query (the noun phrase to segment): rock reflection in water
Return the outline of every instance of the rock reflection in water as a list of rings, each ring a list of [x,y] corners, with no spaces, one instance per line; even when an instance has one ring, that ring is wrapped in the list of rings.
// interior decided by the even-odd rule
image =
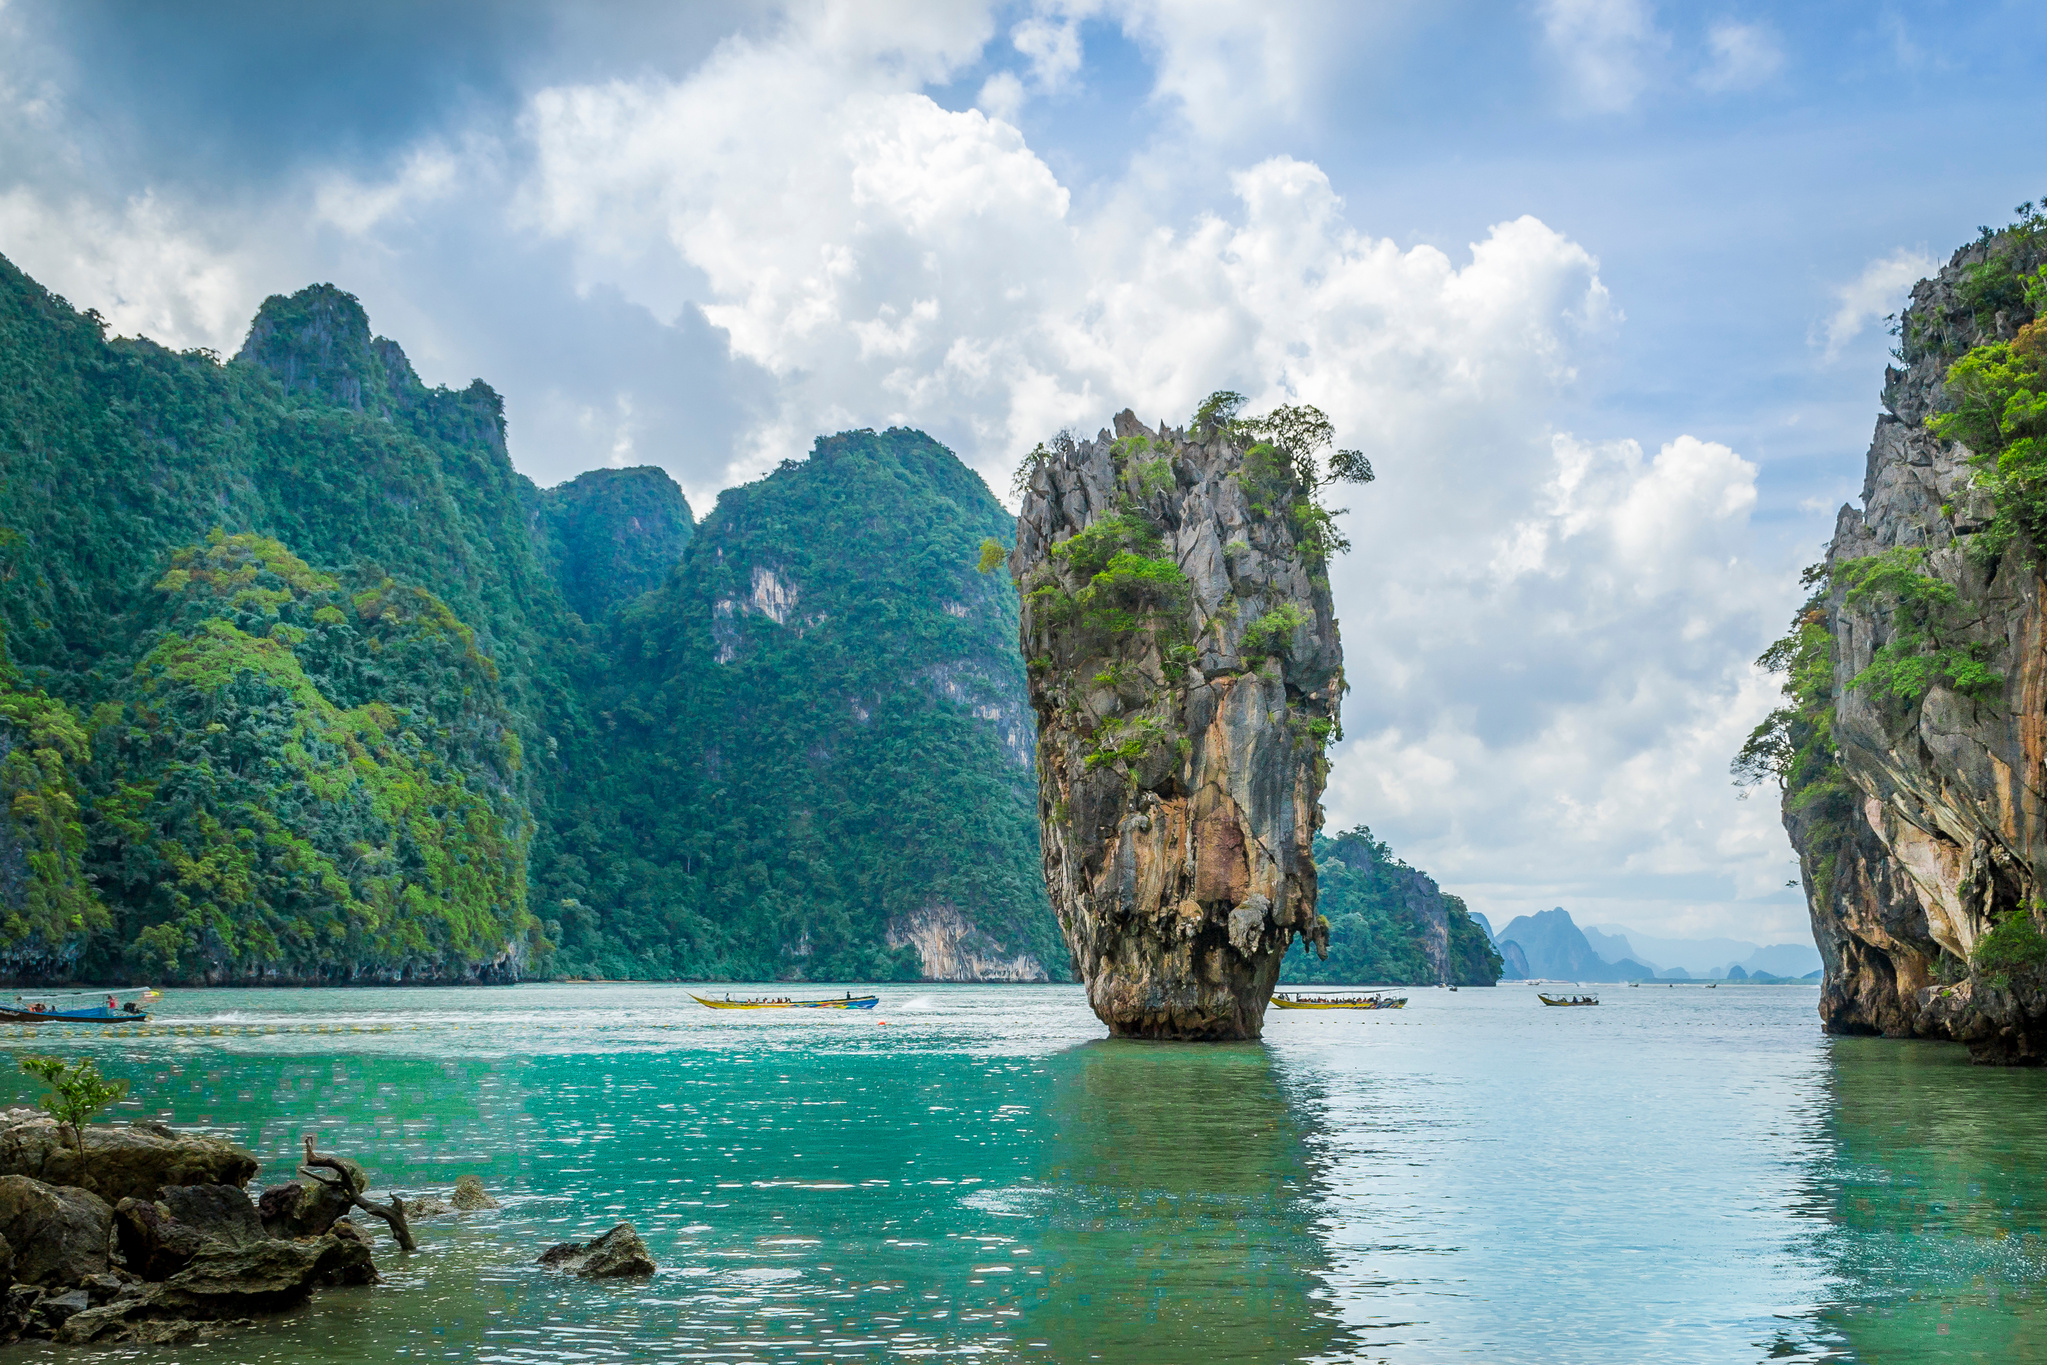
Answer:
[[[1340,1328],[1325,1298],[1326,1255],[1314,1229],[1301,1116],[1289,1109],[1265,1047],[1258,1044],[1174,1044],[1105,1040],[1069,1050],[1049,1060],[1054,1074],[1051,1128],[1038,1181],[1048,1190],[1040,1258],[1050,1273],[1050,1294],[1027,1314],[1022,1336],[1060,1361],[1299,1361],[1340,1354]]]
[[[1976,1068],[1960,1046],[1844,1037],[1832,1044],[1830,1142],[1807,1179],[1805,1211],[1822,1222],[1814,1238],[1839,1287],[1820,1319],[1836,1332],[1849,1357],[1861,1361],[2038,1360],[2047,1349],[2047,1148],[2047,1071]]]

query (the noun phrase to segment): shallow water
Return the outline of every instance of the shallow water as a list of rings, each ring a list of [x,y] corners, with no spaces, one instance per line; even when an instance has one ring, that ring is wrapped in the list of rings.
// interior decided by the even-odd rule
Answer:
[[[2047,1359],[2047,1073],[1974,1069],[1959,1048],[1821,1036],[1811,988],[1608,988],[1600,1010],[1543,1010],[1528,989],[1416,990],[1400,1013],[1272,1012],[1263,1044],[1212,1046],[1108,1042],[1077,987],[884,987],[878,1012],[711,1013],[670,985],[420,990],[168,992],[153,1023],[108,1034],[0,1031],[14,1050],[89,1051],[136,1088],[123,1112],[211,1126],[265,1157],[264,1182],[288,1178],[300,1132],[365,1162],[384,1189],[438,1189],[473,1171],[506,1201],[502,1212],[421,1223],[421,1253],[405,1258],[375,1230],[385,1285],[324,1293],[304,1312],[231,1340],[155,1356],[183,1361],[795,1361],[938,1357],[1067,1361],[1910,1361]],[[664,1270],[648,1285],[598,1287],[567,1281],[531,1263],[542,1246],[593,1234],[623,1218],[638,1226]],[[0,1100],[35,1088],[5,1077]]]

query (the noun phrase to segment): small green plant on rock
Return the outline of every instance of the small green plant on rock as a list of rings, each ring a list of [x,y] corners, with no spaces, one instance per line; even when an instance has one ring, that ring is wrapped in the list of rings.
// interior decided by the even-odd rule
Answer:
[[[19,1059],[19,1069],[51,1086],[51,1091],[37,1099],[38,1106],[58,1120],[69,1131],[74,1148],[82,1154],[81,1127],[101,1111],[126,1095],[129,1082],[102,1077],[93,1059],[85,1056],[67,1064],[62,1058],[43,1056],[24,1056]]]
[[[2027,911],[2020,909],[2000,914],[1994,927],[1977,942],[1971,958],[1973,968],[1998,989],[2009,989],[2011,975],[2016,972],[2036,970],[2047,965],[2047,935],[2042,934]]]
[[[1288,652],[1294,633],[1298,628],[1311,624],[1313,619],[1305,609],[1292,602],[1286,602],[1257,618],[1246,629],[1242,638],[1242,653],[1246,657],[1280,655]]]
[[[1987,647],[1958,639],[1965,623],[1960,620],[1959,594],[1951,584],[1924,572],[1926,550],[1902,547],[1837,565],[1836,575],[1848,588],[1846,600],[1852,606],[1880,606],[1889,608],[1890,638],[1872,654],[1871,662],[1848,685],[1909,706],[1917,703],[1937,684],[1978,699],[1994,695],[2003,686],[2003,676],[1991,670],[1982,658]]]

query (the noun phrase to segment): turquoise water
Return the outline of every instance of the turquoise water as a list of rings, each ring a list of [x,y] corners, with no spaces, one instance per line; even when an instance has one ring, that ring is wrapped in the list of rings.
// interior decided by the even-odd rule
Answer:
[[[114,1035],[0,1032],[9,1048],[92,1053],[136,1088],[124,1111],[209,1126],[250,1145],[283,1180],[301,1131],[366,1162],[384,1189],[440,1188],[473,1171],[506,1201],[503,1212],[427,1222],[409,1259],[376,1233],[385,1285],[327,1293],[302,1313],[222,1343],[179,1349],[178,1361],[813,1361],[917,1358],[1054,1361],[1910,1361],[2047,1359],[2047,1073],[1974,1069],[1959,1048],[1821,1036],[1810,988],[1609,989],[1600,1010],[1543,1010],[1526,988],[1415,992],[1401,1013],[1273,1012],[1263,1044],[1203,1046],[1106,1041],[1077,987],[884,987],[878,1012],[706,1012],[673,986],[169,992],[154,1023]],[[567,1281],[530,1264],[542,1246],[591,1234],[623,1218],[636,1223],[664,1269],[650,1284],[602,1287]]]

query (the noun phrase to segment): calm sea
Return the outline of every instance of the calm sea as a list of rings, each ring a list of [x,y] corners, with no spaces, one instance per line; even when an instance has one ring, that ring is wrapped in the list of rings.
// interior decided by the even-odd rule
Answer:
[[[422,1223],[419,1254],[403,1257],[377,1231],[383,1286],[325,1293],[308,1311],[227,1341],[156,1355],[189,1362],[1029,1360],[1033,1361],[1746,1362],[1789,1358],[1896,1362],[2047,1360],[2047,1073],[1973,1068],[1958,1047],[1823,1037],[1811,988],[1606,988],[1599,1010],[1545,1010],[1526,987],[1412,991],[1404,1012],[1270,1014],[1264,1044],[1216,1046],[1108,1042],[1076,987],[885,987],[876,1013],[714,1014],[671,986],[547,986],[490,989],[170,992],[152,1024],[111,1036],[7,1033],[9,1048],[91,1052],[136,1090],[126,1111],[227,1133],[266,1158],[265,1182],[286,1179],[301,1132],[367,1163],[382,1188],[439,1188],[472,1171],[505,1200],[503,1212]],[[629,1219],[663,1266],[652,1283],[591,1287],[533,1266],[538,1250]]]

